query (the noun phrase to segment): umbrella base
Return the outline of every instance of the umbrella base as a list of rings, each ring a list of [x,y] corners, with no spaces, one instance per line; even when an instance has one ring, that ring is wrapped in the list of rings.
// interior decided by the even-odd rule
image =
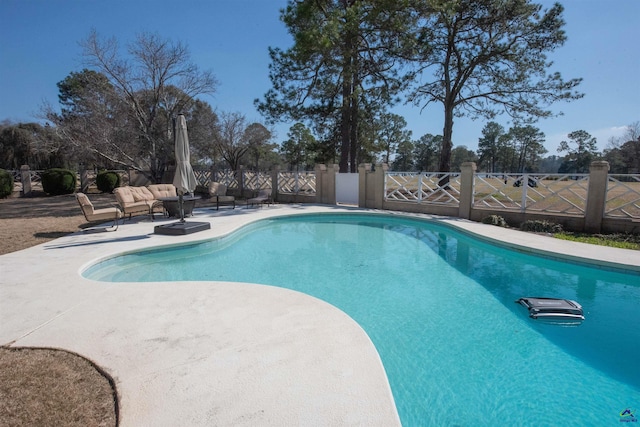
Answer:
[[[159,225],[154,228],[154,233],[164,235],[185,235],[194,233],[210,229],[210,223],[206,222],[175,222],[175,223]]]

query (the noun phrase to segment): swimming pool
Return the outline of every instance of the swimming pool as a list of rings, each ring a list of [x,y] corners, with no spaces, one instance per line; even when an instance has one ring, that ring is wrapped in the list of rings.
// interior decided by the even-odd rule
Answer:
[[[252,224],[229,236],[206,243],[138,252],[100,262],[84,271],[83,276],[94,280],[135,282],[142,281],[218,280],[257,283],[291,288],[321,298],[346,312],[366,330],[379,352],[388,375],[403,425],[494,425],[559,424],[600,425],[619,421],[622,410],[640,406],[640,331],[640,276],[633,272],[610,271],[522,254],[482,242],[448,227],[435,223],[385,215],[353,215],[341,214],[277,218]],[[551,296],[575,299],[583,305],[587,319],[580,327],[566,328],[537,323],[514,300],[522,296]]]

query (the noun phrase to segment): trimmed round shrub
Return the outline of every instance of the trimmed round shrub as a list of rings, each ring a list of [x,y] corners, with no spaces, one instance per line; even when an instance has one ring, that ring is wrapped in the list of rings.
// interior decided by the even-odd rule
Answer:
[[[558,233],[563,231],[562,225],[545,220],[528,220],[521,224],[520,229],[523,231],[535,232],[546,233]]]
[[[0,169],[0,198],[5,198],[11,195],[13,190],[14,183],[12,174],[4,169]]]
[[[502,217],[498,215],[490,215],[482,219],[482,223],[487,224],[493,225],[501,227],[508,227],[506,220]]]
[[[111,171],[102,171],[97,174],[96,181],[97,189],[103,193],[112,193],[114,189],[120,186],[120,176],[118,173]]]
[[[53,168],[42,173],[42,184],[44,192],[53,195],[73,194],[75,190],[77,180],[76,178],[76,174],[70,170],[59,168]]]

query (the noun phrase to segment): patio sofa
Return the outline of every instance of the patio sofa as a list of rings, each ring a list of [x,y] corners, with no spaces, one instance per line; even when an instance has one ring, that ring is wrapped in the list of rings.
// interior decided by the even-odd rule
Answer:
[[[147,187],[154,197],[154,199],[158,199],[162,197],[177,197],[177,192],[176,187],[172,184],[154,184]]]
[[[162,202],[156,199],[160,197],[176,197],[176,190],[174,186],[170,184],[158,184],[147,187],[140,186],[136,187],[132,186],[119,187],[113,190],[117,200],[125,216],[128,215],[130,219],[134,215],[151,215],[153,220],[153,212],[162,209]]]
[[[154,211],[159,210],[156,208],[161,208],[165,216],[170,216],[170,213],[168,209],[167,203],[164,203],[158,199],[169,197],[177,197],[177,191],[176,187],[172,184],[154,184],[147,187],[154,197],[154,203],[151,209],[151,213],[152,221],[154,218]]]

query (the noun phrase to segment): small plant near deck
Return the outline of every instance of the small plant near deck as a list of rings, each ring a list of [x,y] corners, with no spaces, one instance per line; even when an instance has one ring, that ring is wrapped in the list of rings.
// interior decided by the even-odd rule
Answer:
[[[502,216],[496,215],[490,215],[482,219],[482,223],[487,224],[493,225],[501,227],[508,227],[508,225],[506,221]]]
[[[520,230],[524,231],[546,233],[559,233],[563,231],[562,225],[545,220],[528,220],[520,225]]]

